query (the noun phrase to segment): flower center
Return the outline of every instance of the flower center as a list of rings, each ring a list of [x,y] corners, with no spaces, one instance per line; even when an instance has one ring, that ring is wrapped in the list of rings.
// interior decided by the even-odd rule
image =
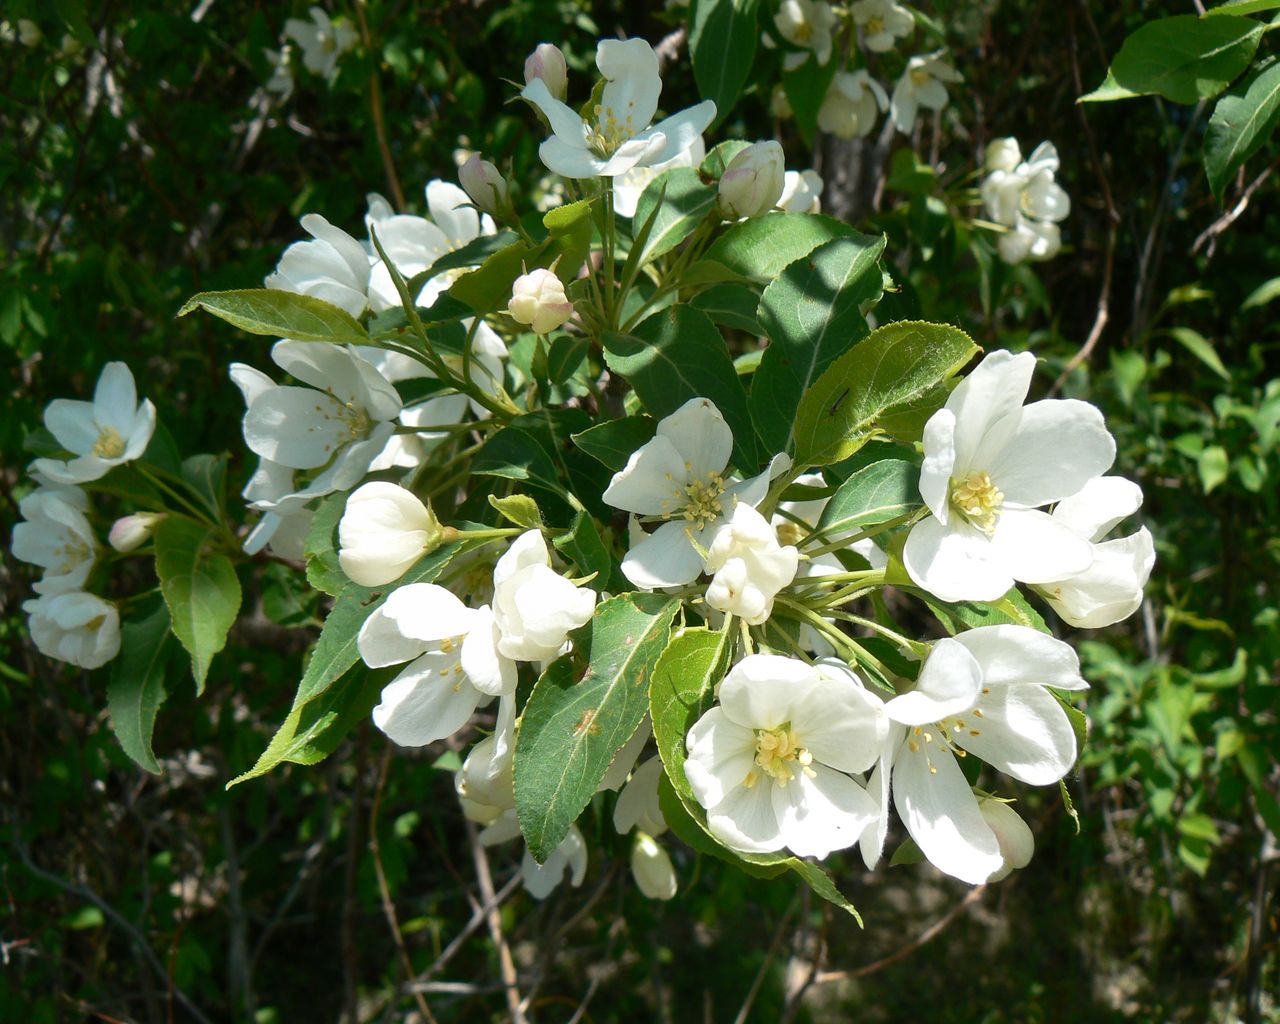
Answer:
[[[125,441],[121,435],[115,428],[108,426],[102,428],[91,450],[92,454],[100,458],[113,459],[118,458],[124,454],[126,447]]]
[[[991,480],[986,471],[971,473],[962,479],[951,479],[950,504],[964,517],[989,536],[994,532],[1005,496]]]
[[[344,416],[348,427],[350,441],[356,441],[368,436],[372,426],[372,421],[366,410],[356,406],[352,403],[346,403]]]
[[[588,147],[602,158],[606,159],[614,154],[623,144],[637,133],[632,117],[628,114],[624,121],[619,121],[613,109],[597,104],[595,110],[598,125],[588,134]]]
[[[805,532],[799,524],[789,521],[776,526],[776,533],[779,543],[784,546],[798,546],[805,536]]]
[[[799,745],[799,740],[788,722],[774,730],[756,730],[756,745],[755,768],[749,771],[744,783],[747,788],[753,787],[759,779],[757,769],[784,786],[795,777],[797,769],[811,778],[816,774],[811,767],[812,755]]]
[[[926,70],[918,68],[910,71],[909,75],[912,82],[917,88],[922,87],[930,80],[931,76]]]
[[[883,32],[884,28],[884,21],[882,17],[875,16],[868,20],[865,27],[868,35],[877,35]]]
[[[806,21],[802,21],[793,26],[793,42],[799,45],[807,44],[813,36],[813,27]]]
[[[703,529],[722,515],[721,497],[725,489],[725,482],[719,473],[710,473],[705,480],[694,479],[687,484],[679,496],[684,499],[683,518],[693,524],[699,529]]]
[[[68,536],[62,546],[56,549],[55,554],[59,560],[56,565],[57,574],[65,575],[83,563],[92,559],[92,549],[81,538],[74,536]]]

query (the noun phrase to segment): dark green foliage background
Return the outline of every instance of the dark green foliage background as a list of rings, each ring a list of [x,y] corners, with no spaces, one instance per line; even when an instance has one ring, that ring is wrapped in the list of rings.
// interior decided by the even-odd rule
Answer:
[[[974,1022],[1278,1020],[1276,886],[1279,613],[1276,608],[1280,374],[1274,306],[1243,301],[1280,271],[1280,190],[1264,178],[1232,224],[1201,237],[1280,154],[1266,145],[1216,201],[1199,166],[1208,111],[1149,98],[1082,109],[1074,99],[1098,84],[1126,34],[1156,15],[1190,13],[1193,5],[1031,0],[940,1],[929,8],[967,79],[938,123],[919,129],[919,152],[936,152],[950,196],[991,137],[1056,142],[1073,206],[1062,257],[1034,269],[1004,267],[955,215],[932,178],[894,173],[878,210],[856,189],[823,200],[866,230],[884,230],[903,290],[885,297],[877,317],[959,323],[984,347],[1033,348],[1043,363],[1035,390],[1085,398],[1103,407],[1120,446],[1117,470],[1140,481],[1160,556],[1144,611],[1116,629],[1080,635],[1093,739],[1069,787],[1080,815],[1080,836],[1052,790],[1023,794],[1039,847],[1031,866],[961,907],[966,890],[922,866],[864,871],[856,855],[832,858],[834,874],[866,918],[865,933],[781,880],[753,880],[680,847],[681,896],[671,905],[645,902],[628,882],[627,847],[611,830],[611,797],[587,809],[593,863],[585,885],[541,905],[518,893],[502,909],[534,1020],[568,1020],[590,990],[584,1021],[732,1021],[760,975],[751,1019]],[[236,490],[250,467],[239,443],[241,400],[225,371],[233,359],[268,367],[266,344],[207,317],[173,318],[193,292],[257,285],[311,210],[357,232],[369,191],[389,192],[368,101],[370,72],[382,83],[390,152],[410,206],[419,212],[425,180],[456,177],[452,153],[463,137],[527,184],[541,177],[534,120],[510,100],[525,55],[542,39],[563,42],[581,90],[597,38],[619,30],[658,42],[683,16],[652,5],[565,0],[372,2],[366,12],[377,47],[347,54],[331,87],[302,71],[293,101],[266,114],[252,103],[290,4],[188,4],[13,1],[2,16],[36,18],[46,37],[36,48],[0,42],[0,502],[6,535],[17,517],[28,435],[51,397],[88,397],[103,362],[126,359],[184,453],[230,450]],[[199,701],[190,688],[170,695],[155,734],[163,777],[142,774],[119,749],[105,719],[105,679],[42,659],[26,641],[21,608],[33,577],[5,553],[0,586],[0,1020],[399,1020],[413,1010],[379,891],[370,825],[414,972],[423,972],[472,918],[473,863],[451,781],[457,750],[399,751],[366,726],[318,768],[287,767],[225,793],[225,782],[251,766],[287,710],[319,609],[282,610],[285,573],[264,565],[242,570],[246,608]],[[483,1021],[503,1014],[495,955],[482,926],[431,981],[457,984],[426,996],[438,1020]],[[758,49],[745,94],[711,139],[768,137],[778,54]],[[868,149],[823,139],[815,156],[784,122],[789,167],[816,166],[831,183]],[[664,74],[664,109],[677,110],[698,97],[685,48]],[[512,877],[514,845],[493,852],[497,886]],[[823,964],[803,1000],[787,999],[820,951]],[[152,585],[120,569],[110,587],[119,596]],[[64,32],[82,38],[79,56],[54,56]],[[907,950],[937,920],[948,924],[928,946]],[[1096,347],[1076,358],[1102,311]]]

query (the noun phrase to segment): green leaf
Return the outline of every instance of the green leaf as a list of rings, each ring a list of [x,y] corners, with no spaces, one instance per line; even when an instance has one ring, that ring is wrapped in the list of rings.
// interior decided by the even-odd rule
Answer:
[[[1080,97],[1078,102],[1111,102],[1140,97],[1141,93],[1132,91],[1119,85],[1116,81],[1112,71],[1108,70],[1103,83],[1091,92]]]
[[[543,216],[543,223],[549,233],[554,254],[556,273],[563,283],[568,284],[575,280],[589,252],[593,233],[593,226],[590,200],[582,200],[555,208]]]
[[[1227,480],[1229,472],[1229,458],[1223,446],[1214,445],[1206,448],[1199,454],[1197,461],[1197,467],[1204,494],[1208,494]]]
[[[689,44],[695,78],[701,97],[715,101],[716,115],[708,130],[713,129],[722,122],[732,109],[749,77],[753,66],[758,36],[757,17],[758,0],[694,0],[690,13]]]
[[[154,536],[157,575],[172,619],[172,631],[190,654],[198,694],[202,693],[211,658],[225,646],[228,632],[235,620],[241,604],[241,589],[231,559],[215,550],[218,536],[213,530],[184,517],[171,513],[158,524]]]
[[[656,422],[649,416],[629,416],[614,420],[610,420],[572,436],[574,443],[584,452],[614,472],[621,471],[626,465],[632,453],[655,436]]]
[[[745,331],[758,338],[765,333],[757,317],[760,295],[755,289],[736,283],[722,283],[711,287],[691,299],[690,305],[706,314],[719,325]]]
[[[628,379],[647,410],[657,419],[674,412],[691,398],[705,397],[715,404],[734,434],[734,465],[744,473],[752,473],[758,464],[755,437],[747,405],[747,398],[722,336],[706,314],[683,304],[653,315],[641,323],[630,336],[606,331],[602,339],[608,368]]]
[[[647,237],[643,240],[641,253],[638,260],[640,266],[669,251],[689,236],[714,208],[717,195],[716,189],[703,183],[694,168],[680,167],[666,170],[649,182],[637,201],[634,223],[646,224],[653,217]]]
[[[648,684],[655,663],[667,644],[671,623],[680,602],[664,595],[635,593],[620,596],[600,604],[593,617],[587,670],[579,680],[573,654],[554,661],[541,676],[524,708],[516,743],[514,767],[516,804],[521,830],[533,858],[543,864],[564,838],[576,818],[589,803],[618,750],[632,737],[648,709]]]
[[[549,347],[546,370],[549,383],[553,385],[562,385],[582,371],[590,349],[590,342],[586,337],[574,335],[561,334],[556,336]]]
[[[351,583],[339,563],[335,534],[344,511],[349,492],[344,491],[325,496],[320,502],[314,514],[305,539],[303,551],[308,582],[318,590],[331,596],[339,596]]]
[[[124,752],[142,768],[159,775],[161,770],[152,750],[152,735],[158,710],[165,697],[165,675],[173,648],[170,631],[170,617],[167,605],[158,600],[147,615],[123,623],[121,630],[121,652],[113,662],[107,697],[111,726]]]
[[[488,499],[489,504],[505,518],[512,523],[525,529],[541,529],[543,525],[541,514],[535,501],[527,495],[516,494],[505,497],[499,497],[489,494]]]
[[[1241,311],[1259,307],[1268,304],[1280,295],[1280,276],[1269,280],[1255,289],[1244,301],[1240,307]]]
[[[1230,380],[1230,375],[1211,343],[1198,332],[1190,328],[1181,326],[1169,329],[1168,333],[1186,349],[1224,380]]]
[[[819,246],[835,238],[858,234],[853,228],[835,219],[818,214],[800,214],[776,212],[742,221],[732,226],[712,244],[704,255],[704,261],[722,266],[733,272],[762,283],[772,282],[790,264],[807,255]]]
[[[626,590],[626,582],[616,578],[614,561],[603,541],[592,517],[585,511],[580,511],[576,516],[569,530],[554,540],[554,546],[576,566],[579,574],[585,576],[595,573],[595,578],[586,584],[599,592],[610,590]]]
[[[225,453],[220,455],[203,453],[189,457],[181,462],[181,477],[191,490],[201,498],[206,508],[215,519],[222,516],[225,497],[225,480],[228,457]]]
[[[202,292],[189,299],[177,313],[180,318],[200,308],[249,333],[301,341],[317,341],[341,344],[367,344],[369,340],[367,333],[357,320],[344,310],[318,298],[270,289],[247,289],[217,292]]]
[[[855,908],[838,890],[828,875],[818,866],[781,853],[760,855],[742,854],[725,850],[707,830],[705,813],[696,800],[684,772],[685,738],[689,730],[714,703],[714,686],[723,675],[731,641],[730,635],[699,628],[678,629],[655,667],[649,695],[654,734],[664,768],[666,781],[686,814],[720,850],[709,849],[705,841],[676,831],[689,845],[732,862],[745,862],[743,869],[755,875],[781,866],[799,875],[816,893],[862,922]],[[669,800],[663,809],[676,810]],[[682,820],[675,813],[667,822]]]
[[[835,75],[841,65],[840,60],[828,60],[825,65],[819,64],[815,57],[809,57],[796,69],[782,72],[782,83],[788,100],[791,105],[797,127],[806,145],[813,146],[817,131],[817,116]]]
[[[1215,195],[1221,197],[1227,184],[1243,164],[1271,138],[1280,119],[1280,61],[1273,61],[1256,69],[1244,80],[1219,99],[1209,120],[1204,141],[1204,163],[1209,184]]]
[[[490,235],[481,235],[459,248],[451,251],[440,257],[427,269],[415,275],[406,282],[406,289],[410,296],[417,297],[425,284],[438,275],[450,270],[476,266],[482,263],[490,256],[507,247],[517,240],[517,236],[511,231],[504,229]],[[404,312],[397,307],[397,312]]]
[[[559,495],[563,494],[565,489],[553,460],[541,443],[527,431],[508,426],[492,435],[474,459],[470,471],[475,474],[497,476],[529,483]]]
[[[759,318],[770,340],[751,383],[750,406],[757,431],[768,451],[781,452],[791,449],[799,400],[831,363],[870,332],[861,310],[881,295],[883,278],[878,263],[886,244],[886,238],[855,234],[828,241],[792,263],[765,289],[759,303]]]
[[[1225,3],[1206,11],[1203,17],[1209,17],[1222,15],[1237,16],[1244,16],[1256,13],[1280,9],[1280,0],[1229,0]]]
[[[1177,103],[1191,104],[1221,92],[1249,66],[1266,26],[1248,19],[1202,19],[1192,15],[1179,15],[1147,23],[1128,36],[1111,65],[1109,77],[1119,87],[1137,95],[1158,94]]]
[[[1018,589],[1014,586],[1004,597],[992,602],[967,602],[945,603],[924,592],[919,594],[938,620],[951,635],[970,629],[988,625],[1011,624],[1029,627],[1045,633],[1051,633],[1042,616],[1031,607]]]
[[[876,428],[878,417],[893,408],[915,401],[959,370],[979,349],[963,331],[948,325],[905,321],[883,325],[832,363],[801,399],[796,415],[795,452],[797,465],[827,464],[840,461],[857,451]]]
[[[817,525],[817,531],[829,537],[835,537],[853,530],[880,524],[913,511],[922,504],[918,492],[919,466],[900,460],[884,459],[856,471],[840,486],[827,503]]]
[[[483,315],[505,309],[510,301],[514,281],[528,270],[544,265],[551,260],[545,257],[547,245],[533,246],[519,240],[490,256],[476,269],[462,276],[449,289],[447,297],[467,305],[475,314]]]

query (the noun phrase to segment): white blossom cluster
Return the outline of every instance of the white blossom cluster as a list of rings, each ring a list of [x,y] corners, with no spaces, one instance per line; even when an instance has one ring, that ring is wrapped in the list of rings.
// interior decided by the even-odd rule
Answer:
[[[294,75],[294,47],[301,51],[302,65],[313,75],[331,81],[336,75],[338,63],[342,55],[354,47],[358,39],[357,31],[345,17],[334,19],[320,6],[312,6],[309,10],[309,18],[288,18],[284,23],[279,50],[264,50],[272,72],[264,89],[283,103],[291,97],[295,88]]]
[[[988,215],[995,223],[1009,229],[999,236],[997,246],[1001,259],[1011,264],[1052,259],[1061,250],[1061,234],[1058,224],[1070,215],[1070,199],[1054,178],[1060,165],[1057,149],[1051,142],[1041,142],[1024,161],[1017,139],[1009,137],[995,140],[986,148],[986,173],[980,191]]]
[[[138,401],[134,377],[124,362],[107,363],[99,377],[92,402],[56,398],[45,410],[45,426],[68,456],[38,458],[29,470],[38,487],[18,503],[22,520],[14,527],[10,548],[15,558],[43,569],[42,579],[33,585],[38,597],[24,603],[31,639],[43,654],[86,669],[100,668],[119,653],[121,640],[119,611],[115,603],[88,591],[89,579],[102,553],[91,519],[92,511],[89,495],[80,485],[98,481],[113,469],[139,459],[150,442],[156,426],[155,409],[149,400]],[[131,551],[145,541],[157,517],[141,512],[118,520],[111,529],[108,543],[118,551]]]

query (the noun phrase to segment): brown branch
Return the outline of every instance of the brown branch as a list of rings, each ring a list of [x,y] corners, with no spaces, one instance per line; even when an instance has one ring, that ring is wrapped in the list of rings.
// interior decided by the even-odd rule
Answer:
[[[1207,242],[1206,258],[1211,260],[1215,252],[1218,239],[1246,210],[1254,193],[1263,185],[1275,170],[1279,162],[1274,162],[1266,168],[1243,190],[1236,205],[1217,219],[1203,232],[1196,239],[1189,253],[1194,256]]]
[[[369,80],[369,99],[377,141],[393,203],[398,213],[406,209],[406,201],[394,163],[387,137],[381,89],[378,73],[378,57],[373,51],[372,39],[364,9],[366,0],[357,0],[354,6],[364,46],[369,53],[371,68]]]
[[[849,970],[819,972],[814,980],[817,985],[840,980],[851,980],[872,974],[904,959],[935,938],[944,930],[962,913],[982,896],[986,888],[986,882],[971,889],[961,901],[946,914],[917,937],[891,954],[864,966]]]
[[[518,986],[518,977],[510,949],[503,935],[487,854],[484,847],[480,842],[474,824],[468,819],[464,819],[473,856],[482,901],[486,908],[486,918],[492,940],[496,948],[507,1005],[512,1024],[527,1024]]]
[[[767,972],[778,952],[786,929],[796,908],[798,894],[792,901],[779,923],[763,961],[749,989],[733,1024],[746,1024],[751,1009],[762,985]]]

